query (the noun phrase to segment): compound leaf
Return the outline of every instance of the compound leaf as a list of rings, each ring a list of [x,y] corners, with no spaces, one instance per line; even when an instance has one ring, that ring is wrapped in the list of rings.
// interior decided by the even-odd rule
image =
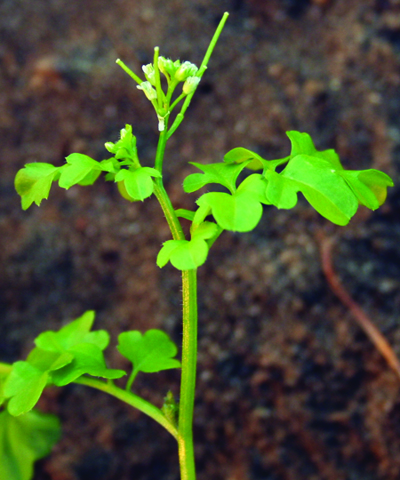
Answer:
[[[297,189],[295,185],[289,179],[284,177],[284,176],[273,171],[268,171],[266,174],[266,178],[268,181],[266,189],[266,195],[270,202],[274,205],[279,209],[290,209],[294,207],[297,203],[298,198],[297,195]]]
[[[41,413],[35,410],[18,417],[14,417],[5,410],[0,413],[0,479],[5,480],[31,480],[33,476],[33,470],[34,462],[48,455],[55,443],[59,440],[61,433],[60,423],[57,417],[53,415]]]
[[[19,170],[15,178],[15,188],[17,192],[21,197],[22,210],[28,209],[31,205],[33,203],[40,206],[42,200],[48,198],[52,182],[57,179],[61,167],[54,167],[53,165],[46,163],[33,163],[25,165],[23,169]]]
[[[177,353],[177,347],[170,339],[167,334],[162,331],[156,329],[152,329],[145,332],[143,336],[140,331],[131,331],[121,333],[118,338],[119,342],[117,349],[123,356],[132,362],[134,374],[141,372],[151,373],[174,368],[180,368],[180,362],[174,358]]]

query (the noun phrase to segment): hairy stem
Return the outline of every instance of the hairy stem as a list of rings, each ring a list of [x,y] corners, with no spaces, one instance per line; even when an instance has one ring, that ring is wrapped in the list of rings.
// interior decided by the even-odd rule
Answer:
[[[179,413],[178,439],[179,457],[181,473],[181,480],[195,480],[196,476],[195,469],[193,438],[193,417],[196,377],[197,349],[197,269],[182,271],[183,325],[182,365]]]

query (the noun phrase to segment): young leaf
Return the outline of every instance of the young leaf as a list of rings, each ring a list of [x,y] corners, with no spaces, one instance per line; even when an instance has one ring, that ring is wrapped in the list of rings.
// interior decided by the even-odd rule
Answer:
[[[0,480],[31,480],[33,476],[33,468],[34,462],[48,455],[54,445],[58,440],[61,434],[60,421],[53,415],[40,413],[35,410],[16,418],[5,411],[0,412]]]
[[[177,347],[170,339],[166,333],[156,329],[150,329],[143,335],[138,331],[132,331],[121,333],[118,338],[119,342],[117,349],[123,356],[132,362],[134,375],[139,372],[151,373],[174,368],[180,368],[180,362],[174,358],[177,353]]]
[[[386,199],[388,186],[394,186],[393,182],[389,176],[375,169],[370,169],[368,170],[360,171],[344,170],[338,171],[338,174],[342,176],[354,193],[360,203],[373,210],[374,210],[383,204]]]
[[[220,184],[228,189],[232,194],[236,189],[236,180],[241,171],[245,168],[249,161],[246,161],[239,164],[216,163],[205,165],[193,162],[189,162],[204,172],[203,174],[198,173],[192,174],[185,178],[183,185],[184,190],[187,194],[195,191],[210,183],[215,183]]]
[[[60,168],[47,163],[32,163],[26,165],[23,169],[19,170],[15,178],[15,188],[17,192],[21,197],[22,210],[27,210],[32,203],[40,206],[42,200],[48,198],[52,182],[57,179]]]
[[[63,352],[67,351],[74,346],[83,343],[95,344],[100,350],[104,350],[108,346],[109,340],[109,335],[105,330],[91,331],[95,316],[95,311],[87,311],[82,316],[66,325],[56,332],[52,331],[42,332],[35,340],[35,345],[43,350],[55,352]]]
[[[27,412],[32,409],[39,399],[48,381],[49,375],[47,371],[44,372],[36,367],[25,361],[18,361],[13,364],[13,368],[4,385],[3,393],[6,398],[10,398],[8,405],[8,412],[12,415],[17,416]]]
[[[155,169],[148,167],[141,167],[133,171],[122,169],[116,174],[115,179],[116,182],[124,181],[124,186],[129,196],[134,200],[140,200],[142,201],[153,193],[154,185],[151,177],[161,177],[161,174]]]
[[[225,230],[244,232],[250,231],[256,227],[260,220],[262,215],[262,207],[256,195],[247,191],[239,191],[232,195],[220,192],[213,192],[207,193],[200,197],[196,203],[201,207],[208,205],[211,209],[213,215],[218,225]]]
[[[307,155],[319,158],[328,162],[329,162],[334,169],[343,169],[338,155],[333,149],[329,149],[324,151],[319,151],[316,149],[312,139],[310,135],[306,133],[302,133],[297,131],[288,131],[286,133],[290,140],[292,145],[290,158],[293,158],[298,155]]]
[[[179,270],[188,270],[195,269],[204,264],[208,254],[208,247],[207,242],[199,238],[200,239],[184,240],[170,240],[164,243],[162,248],[159,253],[157,259],[157,264],[161,269],[169,260],[173,266]]]
[[[224,162],[229,164],[236,163],[242,163],[248,161],[246,168],[253,170],[258,170],[263,169],[264,171],[271,170],[275,171],[276,167],[288,161],[290,157],[286,157],[282,159],[274,160],[269,161],[264,159],[258,154],[242,147],[238,147],[231,150],[225,154],[224,158]]]
[[[52,382],[57,386],[64,386],[72,382],[81,376],[87,374],[108,379],[113,379],[120,378],[127,374],[124,371],[115,369],[107,369],[102,352],[97,345],[86,343],[79,344],[69,348],[68,352],[74,356],[73,361],[64,367],[53,372],[52,373]]]
[[[99,176],[102,170],[101,164],[86,155],[78,153],[74,153],[65,158],[67,163],[62,169],[59,181],[59,186],[63,188],[68,189],[76,184],[89,185],[93,183]]]

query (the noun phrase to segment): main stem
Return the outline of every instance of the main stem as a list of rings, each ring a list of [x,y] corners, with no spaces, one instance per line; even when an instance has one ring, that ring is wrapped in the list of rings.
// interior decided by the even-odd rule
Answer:
[[[183,325],[182,364],[180,398],[179,409],[178,439],[179,457],[181,473],[181,480],[195,480],[196,476],[195,469],[193,438],[193,417],[196,377],[197,347],[197,269],[182,271]]]

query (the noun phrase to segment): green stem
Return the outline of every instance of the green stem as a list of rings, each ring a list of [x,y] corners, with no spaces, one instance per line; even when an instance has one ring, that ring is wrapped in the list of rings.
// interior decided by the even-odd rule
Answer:
[[[193,438],[193,417],[196,377],[197,347],[197,269],[182,271],[183,325],[182,360],[181,365],[181,382],[179,412],[178,441],[180,467],[181,471],[181,480],[195,480],[196,476],[195,469]]]
[[[202,77],[207,67],[209,60],[224,26],[229,15],[229,13],[225,12],[218,26],[210,43],[200,67],[197,73],[197,76]],[[186,111],[196,90],[196,89],[188,95],[185,100],[182,106],[181,111],[176,117],[169,131],[168,130],[167,138],[170,138],[172,134],[176,131],[183,119]]]
[[[109,382],[108,383],[92,378],[82,376],[74,381],[74,383],[85,385],[107,393],[136,408],[153,419],[162,426],[176,439],[178,438],[178,433],[177,428],[168,421],[161,410],[154,405],[140,397],[132,393],[122,389]],[[9,374],[12,369],[12,365],[0,362],[0,374]]]
[[[126,73],[140,85],[143,81],[142,79],[135,74],[132,70],[128,68],[122,60],[118,59],[117,58],[116,62]]]
[[[106,383],[99,380],[87,377],[80,377],[73,382],[76,383],[88,386],[104,392],[138,409],[152,418],[166,429],[174,438],[178,439],[178,433],[176,427],[169,422],[161,410],[149,402],[131,392],[128,392],[118,387],[111,383]]]

